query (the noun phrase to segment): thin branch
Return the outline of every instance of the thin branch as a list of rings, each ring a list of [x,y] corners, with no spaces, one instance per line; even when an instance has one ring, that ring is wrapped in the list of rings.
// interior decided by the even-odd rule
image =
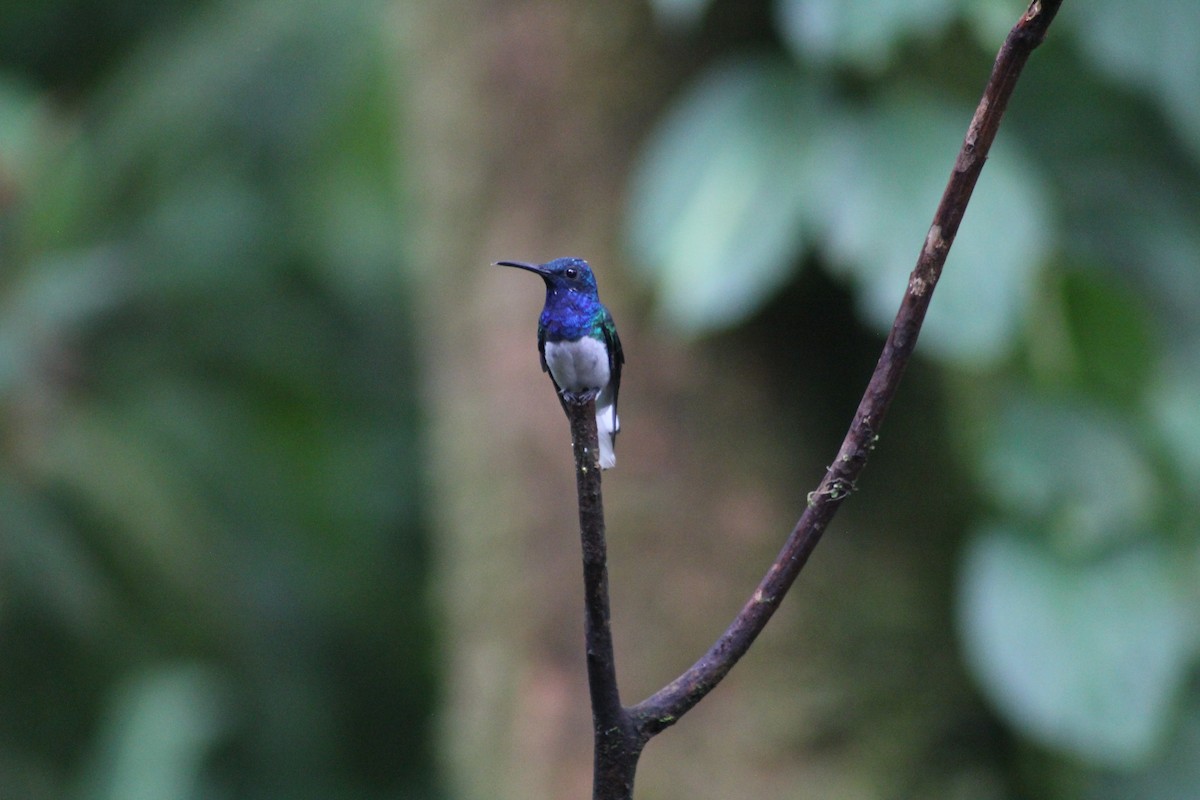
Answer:
[[[638,728],[651,736],[673,724],[717,685],[752,644],[782,601],[840,505],[852,491],[872,449],[913,350],[933,292],[1017,80],[1032,51],[1041,43],[1063,0],[1035,0],[1009,34],[998,55],[980,103],[971,122],[882,353],[835,461],[809,499],[808,506],[758,587],[725,632],[693,666],[661,690],[631,709]]]
[[[725,632],[695,664],[668,685],[632,708],[623,708],[617,685],[608,600],[605,531],[593,401],[567,403],[575,458],[585,582],[587,665],[595,738],[594,800],[630,800],[638,760],[646,741],[674,723],[712,690],[749,648],[779,606],[844,499],[854,490],[913,351],[933,292],[1021,70],[1034,49],[1041,43],[1063,0],[1035,0],[1006,38],[966,135],[882,353],[834,463],[809,498],[806,509],[758,587]]]
[[[601,473],[597,457],[599,451],[594,399],[581,402],[568,400],[565,404],[570,422],[578,495],[584,579],[586,660],[594,730],[594,768],[593,797],[597,800],[631,798],[634,777],[640,752],[647,738],[636,730],[631,716],[621,703],[617,681],[611,627],[607,572],[606,537],[601,490]]]

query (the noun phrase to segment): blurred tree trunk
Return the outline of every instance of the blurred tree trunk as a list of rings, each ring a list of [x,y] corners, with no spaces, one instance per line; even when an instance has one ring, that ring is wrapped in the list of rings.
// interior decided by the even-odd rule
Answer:
[[[618,244],[623,184],[635,146],[686,68],[655,34],[644,2],[502,1],[402,9],[410,186],[416,186],[410,236],[425,279],[425,360],[445,669],[441,747],[452,797],[458,800],[534,800],[590,796],[591,740],[584,669],[579,551],[568,426],[536,359],[535,326],[544,291],[534,276],[489,267],[500,258],[540,261],[568,254],[588,258],[618,322],[627,354],[617,468],[605,474],[617,658],[625,703],[637,701],[689,665],[727,624],[781,544],[846,427],[874,357],[843,330],[851,314],[845,302],[814,323],[782,304],[741,334],[704,345],[687,345],[653,329],[627,277]],[[904,388],[860,497],[847,506],[768,632],[719,690],[648,748],[637,780],[640,798],[803,797],[809,798],[992,797],[1001,795],[986,753],[991,743],[957,665],[946,617],[955,482],[947,479],[919,380]],[[821,391],[840,380],[849,388],[829,399]],[[836,297],[823,283],[812,291]]]

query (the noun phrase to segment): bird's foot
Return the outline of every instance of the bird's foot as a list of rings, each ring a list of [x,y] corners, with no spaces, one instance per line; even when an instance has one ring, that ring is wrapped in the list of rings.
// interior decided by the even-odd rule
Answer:
[[[595,400],[599,393],[599,390],[586,390],[582,392],[571,392],[563,390],[562,395],[565,401],[574,405],[585,405],[589,402]]]

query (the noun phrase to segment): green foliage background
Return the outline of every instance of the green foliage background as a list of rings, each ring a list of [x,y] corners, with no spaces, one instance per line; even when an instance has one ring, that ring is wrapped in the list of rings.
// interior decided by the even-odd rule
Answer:
[[[403,247],[395,68],[381,3],[165,3],[7,3],[0,13],[0,464],[0,798],[428,797],[432,786],[428,729],[433,693],[414,354]]]

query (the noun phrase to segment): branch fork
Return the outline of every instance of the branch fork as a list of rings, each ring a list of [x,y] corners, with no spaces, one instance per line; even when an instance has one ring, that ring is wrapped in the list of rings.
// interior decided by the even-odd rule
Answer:
[[[981,100],[972,119],[876,367],[837,456],[815,491],[809,493],[805,510],[756,589],[724,633],[690,668],[651,696],[630,707],[622,705],[618,688],[611,630],[606,547],[594,399],[586,396],[569,398],[567,403],[575,464],[584,570],[586,659],[594,729],[594,771],[593,800],[631,800],[637,764],[644,745],[703,699],[744,655],[779,606],[842,502],[854,491],[915,346],[928,306],[968,203],[1022,69],[1034,49],[1041,43],[1063,0],[1034,0],[1009,34],[998,55]]]

